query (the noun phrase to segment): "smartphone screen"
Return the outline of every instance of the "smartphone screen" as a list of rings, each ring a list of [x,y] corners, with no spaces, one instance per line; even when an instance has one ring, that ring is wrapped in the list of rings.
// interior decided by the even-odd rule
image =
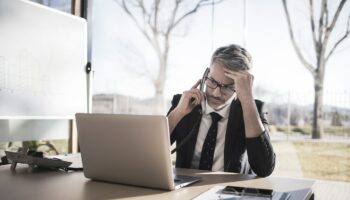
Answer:
[[[273,191],[268,189],[247,188],[243,187],[229,186],[227,186],[223,189],[222,193],[227,194],[233,194],[242,196],[246,195],[247,196],[251,196],[268,197],[272,197],[272,195]]]

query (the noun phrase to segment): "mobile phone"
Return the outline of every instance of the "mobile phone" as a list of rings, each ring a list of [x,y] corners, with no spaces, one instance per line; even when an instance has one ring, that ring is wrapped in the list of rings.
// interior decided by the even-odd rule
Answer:
[[[205,92],[204,89],[205,83],[205,79],[206,79],[208,75],[210,70],[209,69],[208,67],[207,67],[202,77],[200,86],[199,90],[200,88],[200,91]]]
[[[271,198],[272,196],[273,190],[267,189],[248,188],[246,187],[228,186],[227,186],[222,190],[222,193],[227,194],[232,194],[242,196],[249,196],[266,197]]]

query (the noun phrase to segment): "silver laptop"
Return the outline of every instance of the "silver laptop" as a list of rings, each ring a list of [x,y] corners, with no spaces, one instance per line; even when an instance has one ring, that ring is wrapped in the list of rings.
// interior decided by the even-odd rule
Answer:
[[[77,113],[76,118],[79,141],[85,177],[97,180],[161,189],[172,190],[182,187],[200,180],[200,177],[180,176],[174,174],[170,155],[170,144],[168,123],[168,119],[164,116],[130,115],[100,114],[85,114]]]

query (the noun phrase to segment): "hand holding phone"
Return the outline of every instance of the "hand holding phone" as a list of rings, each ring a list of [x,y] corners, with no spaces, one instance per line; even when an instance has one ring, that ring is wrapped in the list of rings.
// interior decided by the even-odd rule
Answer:
[[[198,80],[196,84],[189,90],[184,92],[176,109],[181,113],[183,114],[187,114],[192,111],[193,108],[198,105],[202,103],[205,98],[204,94],[205,90],[204,87],[205,85],[205,81],[207,77],[209,72],[209,68],[206,68],[206,69],[202,77],[202,79]],[[194,134],[196,129],[195,129],[199,124],[201,120],[201,114],[200,114],[193,127],[184,140],[178,144],[176,148],[171,151],[171,154],[175,153],[175,152],[183,146]],[[199,112],[202,113],[202,109],[199,109]],[[198,88],[199,85],[199,90]],[[203,103],[202,106],[203,108]]]
[[[194,107],[201,104],[201,103],[204,99],[204,94],[198,88],[198,87],[201,83],[201,80],[198,80],[195,85],[192,86],[191,89],[184,91],[178,104],[176,108],[177,112],[184,116],[185,115],[186,115],[193,110]]]

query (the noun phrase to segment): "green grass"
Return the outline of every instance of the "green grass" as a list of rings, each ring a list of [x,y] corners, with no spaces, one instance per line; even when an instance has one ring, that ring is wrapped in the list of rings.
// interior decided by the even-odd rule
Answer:
[[[293,144],[297,152],[297,155],[301,164],[302,171],[304,177],[310,178],[343,181],[350,181],[350,144],[342,143],[316,142],[294,141]]]
[[[324,128],[324,132],[325,134],[340,135],[345,135],[350,136],[350,127],[336,126],[327,126],[325,127]],[[313,128],[309,125],[305,125],[307,126],[300,127],[296,126],[290,126],[291,132],[298,132],[302,134],[311,135],[312,129]],[[273,131],[287,132],[288,131],[288,127],[286,126],[271,126]]]

